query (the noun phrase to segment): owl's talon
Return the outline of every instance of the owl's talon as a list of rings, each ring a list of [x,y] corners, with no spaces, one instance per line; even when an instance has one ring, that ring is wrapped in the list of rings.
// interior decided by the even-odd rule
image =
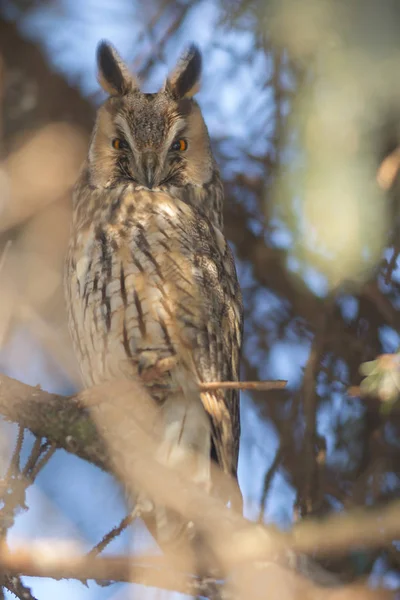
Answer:
[[[159,359],[159,354],[154,351],[141,351],[138,361],[138,372],[141,377],[145,371],[151,369],[155,367]]]
[[[152,359],[156,353],[154,352],[144,352],[139,359],[138,371],[143,381],[151,381],[161,377],[177,365],[178,360],[177,356],[172,356],[154,361]],[[143,361],[142,360],[143,354],[146,354]]]

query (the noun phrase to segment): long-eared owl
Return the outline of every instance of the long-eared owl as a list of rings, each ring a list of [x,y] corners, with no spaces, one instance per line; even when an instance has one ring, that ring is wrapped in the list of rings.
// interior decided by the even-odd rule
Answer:
[[[158,93],[144,93],[111,44],[101,42],[97,53],[99,80],[108,97],[98,111],[86,161],[74,190],[72,231],[65,275],[65,285],[70,328],[85,386],[121,378],[141,379],[162,413],[163,433],[157,458],[169,466],[177,466],[187,472],[192,481],[212,491],[211,460],[215,461],[223,473],[236,481],[240,430],[239,417],[239,395],[236,389],[199,393],[199,382],[238,381],[242,327],[242,301],[233,258],[223,233],[223,185],[211,150],[208,132],[199,107],[193,96],[197,90],[201,71],[201,54],[193,44],[182,57]],[[168,363],[169,369],[160,369],[157,378],[144,377],[147,371]]]

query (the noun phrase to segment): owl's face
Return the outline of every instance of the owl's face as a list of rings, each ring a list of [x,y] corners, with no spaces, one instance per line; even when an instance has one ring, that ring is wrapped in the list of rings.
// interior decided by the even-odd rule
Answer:
[[[99,79],[102,87],[111,95],[99,111],[89,152],[89,165],[92,183],[97,186],[108,186],[130,181],[150,189],[174,186],[178,188],[189,185],[202,186],[212,178],[213,164],[208,133],[198,105],[191,97],[197,89],[201,68],[201,57],[196,47],[191,47],[161,90],[154,94],[146,94],[141,92],[136,81],[113,48],[103,42],[98,51]]]

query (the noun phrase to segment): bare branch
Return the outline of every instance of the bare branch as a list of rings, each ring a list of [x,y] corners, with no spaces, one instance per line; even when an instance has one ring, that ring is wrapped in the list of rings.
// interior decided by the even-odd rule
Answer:
[[[169,562],[161,557],[144,556],[140,557],[121,556],[94,557],[73,549],[70,544],[52,540],[51,544],[44,542],[37,542],[29,546],[20,544],[13,550],[9,550],[6,545],[0,546],[0,564],[8,573],[39,577],[48,577],[56,579],[69,578],[84,580],[90,579],[99,580],[109,580],[123,582],[134,582],[140,584],[183,593],[197,595],[207,591],[207,584],[203,584],[198,578],[188,576],[186,584],[182,585],[183,574],[176,571]]]
[[[299,553],[327,555],[342,554],[352,548],[355,549],[363,547],[378,548],[383,548],[400,537],[400,501],[396,501],[378,509],[354,509],[347,514],[333,515],[322,521],[315,522],[311,521],[305,521],[296,525],[288,540],[292,549]]]
[[[346,550],[363,545],[376,546],[400,536],[400,503],[396,502],[377,513],[369,510],[358,511],[353,514],[332,517],[325,522],[299,524],[291,534],[279,534],[260,525],[255,525],[225,507],[222,502],[182,478],[179,473],[165,467],[152,458],[150,450],[154,442],[141,427],[137,413],[137,405],[131,398],[145,402],[145,391],[133,382],[118,382],[119,389],[117,395],[115,383],[85,391],[75,397],[57,396],[0,375],[0,413],[8,419],[22,424],[33,432],[47,438],[56,445],[112,472],[111,463],[105,452],[105,446],[91,420],[89,408],[94,419],[98,421],[101,412],[107,423],[108,432],[101,431],[107,437],[113,433],[114,421],[121,423],[119,411],[123,411],[123,422],[128,430],[129,445],[126,449],[129,475],[135,480],[135,485],[167,506],[194,521],[201,520],[204,531],[214,537],[217,530],[223,539],[222,545],[226,550],[226,559],[233,564],[250,558],[273,560],[287,556],[288,548],[304,553]],[[341,530],[347,541],[342,544],[336,540],[335,532]],[[116,415],[107,420],[110,416],[108,410]],[[124,469],[120,464],[115,470]],[[251,544],[243,543],[251,538]],[[128,397],[130,408],[125,402]],[[231,536],[235,539],[234,545]]]
[[[32,594],[30,588],[23,584],[20,577],[16,575],[10,575],[6,574],[8,575],[4,575],[3,580],[4,587],[11,592],[14,596],[20,600],[37,600]]]
[[[62,447],[117,474],[132,489],[139,489],[161,504],[175,511],[194,523],[197,530],[205,536],[223,570],[235,575],[235,589],[241,589],[243,565],[268,565],[268,579],[272,576],[276,587],[276,570],[287,569],[295,577],[296,553],[313,554],[327,554],[342,553],[361,546],[381,547],[400,536],[400,503],[396,502],[379,512],[363,511],[332,517],[325,522],[300,524],[290,533],[279,533],[272,529],[252,523],[225,507],[222,501],[212,497],[187,480],[179,473],[164,466],[153,458],[152,451],[155,442],[141,425],[140,420],[146,421],[148,417],[137,413],[138,406],[144,406],[150,411],[155,409],[146,405],[146,391],[136,382],[119,382],[87,390],[74,399],[57,396],[0,376],[0,413],[15,421],[21,420],[24,425]],[[103,570],[108,563],[89,562],[93,560],[109,560],[86,556],[84,566],[74,563],[75,575],[71,574],[71,561],[51,566],[57,554],[53,549],[45,568],[35,563],[31,554],[18,554],[18,567],[13,563],[17,558],[3,549],[4,568],[18,573],[39,574],[40,569],[48,576],[127,580],[126,563],[112,562],[113,572]],[[162,588],[183,589],[177,585],[174,574],[163,575]],[[151,574],[140,565],[136,580],[154,585]],[[111,459],[107,458],[95,426],[91,422],[90,414],[97,424],[97,428],[110,446]],[[302,579],[301,590],[306,584],[315,588],[314,584]],[[287,586],[287,576],[279,579],[282,586]],[[289,593],[282,588],[281,593],[288,597],[298,597]],[[189,578],[190,585],[194,586],[193,579]],[[272,584],[266,580],[263,586]]]
[[[100,542],[96,544],[88,554],[88,556],[95,557],[101,553],[111,541],[120,535],[134,520],[140,516],[140,510],[134,510],[122,519],[119,525],[115,527],[105,535]]]
[[[223,382],[211,382],[201,383],[199,387],[201,391],[211,391],[219,389],[236,389],[258,391],[267,391],[283,389],[287,386],[287,381],[281,380],[272,381],[266,380],[264,381],[245,381],[231,382],[227,381]]]
[[[302,455],[303,459],[302,472],[302,480],[298,488],[298,499],[297,501],[303,516],[313,512],[317,503],[320,491],[319,486],[319,471],[317,459],[316,439],[318,398],[315,382],[317,377],[320,362],[326,341],[325,339],[328,320],[331,313],[330,304],[326,304],[321,313],[319,325],[314,337],[309,356],[304,372],[303,389],[303,406],[305,418],[305,429],[304,433]]]
[[[106,470],[109,468],[106,447],[100,438],[92,421],[88,410],[84,408],[78,397],[66,397],[46,392],[37,387],[29,386],[4,375],[0,375],[0,414],[8,420],[19,424],[23,427],[28,429],[36,436],[45,438],[62,448]]]
[[[40,577],[51,577],[55,579],[70,578],[81,580],[92,579],[99,581],[106,580],[129,582],[192,595],[210,597],[210,591],[217,587],[220,600],[230,600],[238,597],[232,588],[212,579],[202,579],[184,574],[175,569],[173,565],[162,557],[142,556],[111,556],[94,558],[71,548],[61,542],[52,541],[50,545],[44,542],[36,542],[30,545],[18,545],[12,552],[5,546],[0,546],[0,566],[11,573]],[[270,591],[268,596],[274,600],[280,598],[278,594],[283,592],[285,600],[289,598],[316,600],[329,597],[333,600],[365,600],[369,598],[394,598],[394,593],[382,590],[371,590],[361,585],[352,585],[329,589],[322,589],[307,582],[304,578],[280,567],[274,572],[274,566],[267,562],[258,564],[251,588],[251,592],[255,582],[258,590],[257,598],[265,598],[267,584]],[[279,580],[285,583],[279,585]]]

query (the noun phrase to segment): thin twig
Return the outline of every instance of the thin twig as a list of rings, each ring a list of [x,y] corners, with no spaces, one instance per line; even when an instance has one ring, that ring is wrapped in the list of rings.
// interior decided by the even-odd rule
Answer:
[[[87,555],[94,558],[100,554],[110,542],[122,533],[134,520],[140,516],[140,510],[137,506],[133,511],[122,519],[119,525],[115,527],[104,536],[101,541],[97,544],[89,551]]]
[[[35,440],[29,457],[22,472],[24,477],[28,478],[32,470],[35,466],[42,453],[42,442],[40,438],[36,438]]]
[[[199,385],[200,391],[211,391],[219,389],[237,389],[257,391],[267,391],[284,389],[288,382],[284,380],[269,381],[271,380],[266,380],[264,381],[244,381],[232,382],[228,381],[220,382],[206,382]]]
[[[25,496],[27,487],[32,484],[38,474],[54,453],[57,447],[55,444],[52,444],[47,453],[41,457],[44,449],[48,447],[49,443],[42,444],[40,438],[36,439],[27,462],[22,472],[20,468],[20,455],[23,443],[24,435],[24,427],[20,425],[15,449],[12,456],[7,472],[5,480],[5,494],[3,499],[3,506],[0,512],[0,531],[2,536],[6,535],[7,530],[11,528],[14,523],[14,518],[18,507],[26,508],[25,503]]]
[[[53,541],[51,544],[38,542],[27,545],[16,546],[12,551],[5,546],[0,546],[0,566],[8,572],[37,577],[49,577],[55,579],[101,580],[106,579],[112,581],[129,582],[196,596],[209,597],[211,593],[218,589],[220,600],[237,600],[234,589],[223,585],[223,581],[212,578],[201,578],[182,572],[171,566],[170,562],[163,557],[129,556],[111,556],[94,558],[71,549],[68,545]],[[369,598],[394,598],[394,595],[381,596],[382,590],[373,591],[363,586],[344,586],[329,589],[312,586],[308,587],[306,580],[299,575],[281,567],[275,571],[271,563],[260,561],[255,572],[257,582],[262,585],[262,593],[256,595],[257,598],[265,598],[265,590],[272,586],[274,591],[273,597],[279,597],[276,592],[281,592],[282,597],[297,600],[306,598],[316,600],[322,598],[322,594],[330,599],[365,600]],[[264,573],[264,578],[259,578]]]
[[[273,461],[268,470],[264,478],[263,490],[260,502],[260,509],[258,519],[258,523],[263,523],[265,514],[265,506],[268,493],[270,486],[275,474],[279,468],[281,463],[288,453],[287,451],[293,443],[293,437],[296,429],[295,422],[301,397],[300,390],[291,398],[291,404],[290,411],[281,428],[279,445]]]
[[[167,42],[182,25],[188,13],[193,7],[193,1],[186,4],[182,4],[179,8],[180,11],[165,30],[157,42],[157,47],[158,51],[153,51],[146,62],[142,66],[139,72],[139,78],[142,79],[145,73],[148,73],[162,53]]]
[[[300,510],[301,515],[304,516],[312,512],[315,507],[320,492],[318,478],[319,471],[318,467],[316,449],[317,421],[318,397],[316,386],[316,381],[319,367],[326,341],[325,337],[329,315],[331,311],[331,304],[328,300],[320,317],[319,326],[315,333],[310,352],[304,372],[303,387],[303,403],[305,419],[305,428],[303,440],[302,457],[302,478],[298,490],[298,497],[296,503]]]
[[[20,456],[22,448],[24,437],[24,431],[25,431],[23,427],[19,425],[18,428],[18,434],[15,448],[6,474],[5,479],[8,480],[14,475],[20,474]]]
[[[4,587],[20,600],[36,600],[32,593],[30,588],[24,585],[20,577],[16,575],[4,575]]]
[[[264,519],[264,512],[265,504],[271,482],[280,464],[281,460],[283,456],[283,445],[284,444],[280,443],[275,455],[274,459],[269,468],[266,474],[264,479],[263,490],[261,499],[260,504],[260,509],[258,518],[258,522],[262,523]]]
[[[52,443],[45,454],[42,455],[37,461],[35,465],[32,469],[30,475],[30,482],[33,482],[39,473],[49,461],[52,457],[56,451],[57,447],[54,443]]]
[[[374,305],[384,321],[396,329],[399,329],[400,323],[398,312],[388,297],[382,293],[376,281],[370,281],[363,286],[363,295]]]
[[[244,389],[256,391],[266,391],[286,388],[287,381],[283,380],[266,380],[262,381],[233,381],[201,382],[198,388],[202,391],[211,391],[221,389]],[[153,367],[145,371],[141,376],[142,381],[153,381],[176,366],[177,362],[177,356],[172,356],[161,360]]]
[[[5,538],[8,530],[13,526],[15,514],[19,507],[25,507],[25,491],[26,487],[20,470],[20,457],[24,436],[24,427],[19,426],[17,439],[15,448],[8,467],[3,484],[4,492],[1,499],[3,505],[0,511],[0,535]]]
[[[393,253],[390,259],[386,264],[385,283],[387,286],[391,283],[394,270],[397,268],[397,263],[400,252],[400,248],[396,245],[393,249]]]

